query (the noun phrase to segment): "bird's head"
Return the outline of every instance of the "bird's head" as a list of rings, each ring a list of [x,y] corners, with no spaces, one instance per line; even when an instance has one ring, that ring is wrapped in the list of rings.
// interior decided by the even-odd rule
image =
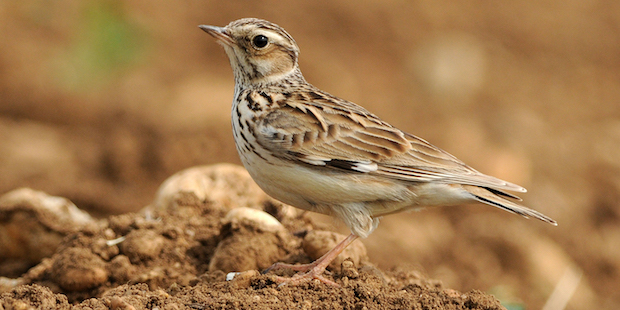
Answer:
[[[246,18],[234,21],[224,27],[202,25],[198,26],[212,36],[224,47],[232,66],[237,83],[258,84],[264,84],[277,82],[292,76],[301,76],[297,62],[299,49],[293,38],[280,26],[264,20],[252,18]]]

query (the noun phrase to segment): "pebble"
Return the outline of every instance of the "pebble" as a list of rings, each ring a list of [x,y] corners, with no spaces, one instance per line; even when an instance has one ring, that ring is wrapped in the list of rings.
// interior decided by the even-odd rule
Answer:
[[[37,263],[45,257],[50,257],[56,250],[64,236],[77,231],[88,226],[97,226],[95,220],[87,213],[79,209],[68,199],[61,197],[51,196],[43,192],[33,190],[29,188],[21,188],[9,192],[0,197],[0,218],[7,219],[0,226],[0,261],[7,259],[19,260],[31,266]]]
[[[177,208],[184,199],[196,199],[202,202],[216,202],[209,207],[230,209],[238,207],[244,207],[262,205],[266,201],[271,199],[255,184],[246,170],[241,166],[230,164],[218,164],[206,166],[198,166],[189,168],[176,173],[163,182],[159,189],[153,202],[149,207],[156,210],[173,209]]]
[[[273,232],[281,231],[285,229],[283,225],[274,217],[267,213],[261,210],[254,209],[246,207],[240,207],[231,210],[227,214],[224,219],[224,223],[229,223],[233,221],[238,221],[240,222],[245,220],[254,222],[255,226],[262,231]]]
[[[247,270],[249,271],[237,272],[232,272],[227,274],[226,276],[226,280],[229,281],[238,288],[248,288],[251,284],[251,279],[254,277],[258,276],[260,273],[256,270]]]

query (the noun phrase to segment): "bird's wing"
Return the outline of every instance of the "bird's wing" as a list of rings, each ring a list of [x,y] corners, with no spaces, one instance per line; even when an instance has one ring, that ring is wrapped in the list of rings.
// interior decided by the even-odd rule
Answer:
[[[418,137],[405,133],[407,140],[412,147],[405,155],[394,156],[379,164],[378,173],[388,176],[404,180],[408,180],[413,182],[426,181],[430,181],[461,184],[485,187],[491,189],[525,192],[524,188],[518,185],[481,173],[467,165],[452,155]],[[517,196],[497,191],[497,194],[520,200]]]
[[[408,182],[432,182],[453,183],[477,186],[493,189],[500,195],[518,199],[518,197],[499,191],[504,190],[525,192],[525,189],[517,185],[480,173],[448,153],[415,136],[407,134],[385,122],[356,104],[338,99],[317,90],[308,94],[291,97],[281,103],[279,108],[268,112],[259,122],[257,140],[263,147],[271,151],[275,156],[314,166],[335,169],[343,169],[363,173],[367,173]]]

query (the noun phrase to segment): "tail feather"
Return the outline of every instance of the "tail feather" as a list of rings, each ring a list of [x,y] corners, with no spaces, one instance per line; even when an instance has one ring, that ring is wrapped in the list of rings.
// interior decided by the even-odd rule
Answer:
[[[508,197],[509,198],[514,199],[518,201],[522,201],[523,200],[519,197],[513,194],[502,191],[487,187],[482,187],[485,189],[498,196]]]
[[[539,212],[513,202],[503,198],[502,196],[513,198],[513,195],[502,192],[498,192],[497,190],[490,189],[473,186],[463,186],[467,191],[472,194],[475,200],[507,211],[516,214],[529,218],[531,217],[551,224],[557,227],[557,222],[549,217]]]

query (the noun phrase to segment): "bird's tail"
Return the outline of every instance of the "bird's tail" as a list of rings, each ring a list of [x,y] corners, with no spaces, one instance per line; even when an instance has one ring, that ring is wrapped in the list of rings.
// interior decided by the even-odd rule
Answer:
[[[465,190],[466,190],[473,195],[474,199],[482,203],[490,205],[528,218],[532,217],[551,224],[557,227],[557,222],[549,217],[539,212],[513,202],[500,196],[510,197],[519,199],[516,196],[496,190],[479,187],[476,186],[464,185]]]

